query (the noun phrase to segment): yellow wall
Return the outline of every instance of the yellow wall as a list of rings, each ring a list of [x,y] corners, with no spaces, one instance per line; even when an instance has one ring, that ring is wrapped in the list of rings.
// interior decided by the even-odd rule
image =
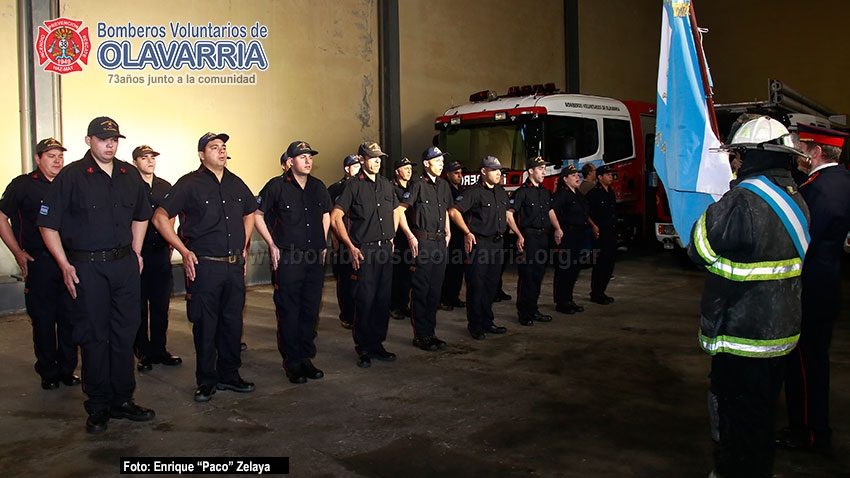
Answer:
[[[847,92],[848,79],[846,72],[850,66],[850,51],[845,47],[847,18],[850,13],[850,4],[844,0],[824,0],[808,3],[788,2],[745,2],[730,0],[702,1],[695,5],[700,26],[710,29],[704,41],[715,85],[716,102],[767,100],[768,78],[779,79],[805,95],[840,113],[850,114],[850,96]]]
[[[19,106],[18,71],[18,60],[17,15],[16,2],[12,0],[1,0],[0,5],[0,71],[5,72],[3,86],[0,90],[0,159],[0,187],[4,190],[10,180],[23,172],[22,161]],[[4,246],[0,245],[0,273],[4,278],[11,274],[18,274],[19,270],[11,253]]]
[[[5,187],[9,180],[22,173],[18,78],[18,60],[17,15],[16,2],[12,0],[0,0],[0,71],[4,71],[3,86],[0,90],[0,158],[4,158],[0,163],[0,187]]]
[[[403,154],[418,162],[422,151],[430,145],[435,132],[433,120],[451,106],[466,103],[470,94],[481,90],[492,89],[504,95],[509,86],[553,82],[560,88],[564,88],[564,17],[562,0],[528,0],[520,2],[508,0],[399,0],[401,112]]]
[[[153,0],[134,8],[124,2],[103,3],[86,0],[62,0],[61,15],[82,20],[90,28],[93,50],[88,66],[83,72],[64,75],[62,85],[63,125],[68,158],[78,159],[85,151],[84,138],[89,120],[104,114],[117,121],[124,135],[118,157],[129,161],[133,147],[147,143],[162,154],[156,173],[172,182],[198,166],[197,139],[207,131],[229,133],[230,169],[241,177],[256,194],[270,177],[280,173],[279,157],[292,140],[306,140],[318,151],[313,174],[329,183],[341,175],[342,157],[355,151],[361,140],[378,137],[378,66],[377,3],[369,0],[295,0],[279,1],[200,0],[186,1]],[[266,71],[257,71],[256,86],[170,85],[145,86],[107,83],[109,73],[142,75],[167,73],[172,74],[232,73],[183,70],[179,72],[104,70],[96,62],[96,49],[104,39],[97,38],[97,21],[113,25],[166,25],[176,21],[198,25],[215,24],[252,25],[258,21],[269,28],[269,36],[262,41],[270,66]],[[165,42],[172,39],[170,30]]]
[[[638,100],[655,102],[660,40],[660,31],[662,4],[661,0],[608,0],[604,1],[583,0],[579,3],[580,93],[612,97],[623,100]]]

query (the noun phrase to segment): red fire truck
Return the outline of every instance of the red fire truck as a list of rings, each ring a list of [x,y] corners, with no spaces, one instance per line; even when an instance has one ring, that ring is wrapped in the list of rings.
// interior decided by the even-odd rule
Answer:
[[[621,240],[629,241],[653,237],[655,221],[670,222],[665,196],[652,166],[655,128],[655,104],[576,94],[560,94],[552,83],[545,85],[511,87],[506,95],[499,96],[494,91],[481,91],[470,96],[470,103],[449,108],[435,120],[435,127],[439,132],[439,146],[464,165],[464,181],[469,184],[477,182],[480,159],[488,155],[496,156],[509,170],[503,179],[506,190],[513,191],[524,182],[526,159],[539,155],[554,165],[547,168],[544,185],[553,191],[561,168],[571,163],[579,170],[585,163],[607,164],[614,172],[613,186],[617,198]]]

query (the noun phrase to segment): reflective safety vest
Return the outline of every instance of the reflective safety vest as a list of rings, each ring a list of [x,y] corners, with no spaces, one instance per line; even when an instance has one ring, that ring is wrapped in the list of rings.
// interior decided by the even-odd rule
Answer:
[[[697,223],[694,234],[695,247],[708,264],[707,269],[711,272],[727,279],[735,281],[755,281],[772,280],[796,277],[801,274],[803,261],[810,240],[806,218],[799,206],[784,192],[780,188],[763,176],[746,179],[737,185],[754,193],[766,202],[782,221],[798,252],[798,257],[784,260],[745,263],[732,261],[720,256],[713,251],[707,237],[705,212],[701,215]]]
[[[807,215],[791,195],[764,176],[744,179],[699,218],[693,229],[689,255],[712,274],[706,278],[706,287],[703,298],[699,337],[700,347],[709,354],[726,353],[749,357],[774,357],[788,354],[798,343],[800,331],[800,274],[809,240]],[[731,241],[727,243],[716,242],[717,250],[730,252],[718,253],[709,241],[709,234],[714,241]],[[754,261],[767,257],[772,260]],[[735,218],[740,213],[742,222]]]

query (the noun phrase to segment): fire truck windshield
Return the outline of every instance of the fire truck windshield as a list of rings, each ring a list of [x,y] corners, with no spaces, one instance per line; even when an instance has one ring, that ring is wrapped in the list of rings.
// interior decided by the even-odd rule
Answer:
[[[570,161],[594,156],[598,153],[600,146],[598,122],[594,119],[568,116],[542,115],[534,118],[520,119],[510,123],[500,122],[468,122],[450,126],[440,132],[440,143],[444,149],[452,154],[452,158],[459,161],[467,171],[475,171],[484,156],[490,155],[498,157],[503,165],[513,170],[524,170],[526,158],[540,155],[557,166],[566,165]]]

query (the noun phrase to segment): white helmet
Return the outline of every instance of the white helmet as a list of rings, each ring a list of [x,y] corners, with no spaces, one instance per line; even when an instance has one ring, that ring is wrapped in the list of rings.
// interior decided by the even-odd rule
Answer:
[[[789,133],[786,127],[776,120],[767,116],[762,116],[743,123],[735,133],[730,142],[718,149],[722,151],[731,151],[747,149],[757,149],[807,157],[800,147],[799,138],[795,133]]]

